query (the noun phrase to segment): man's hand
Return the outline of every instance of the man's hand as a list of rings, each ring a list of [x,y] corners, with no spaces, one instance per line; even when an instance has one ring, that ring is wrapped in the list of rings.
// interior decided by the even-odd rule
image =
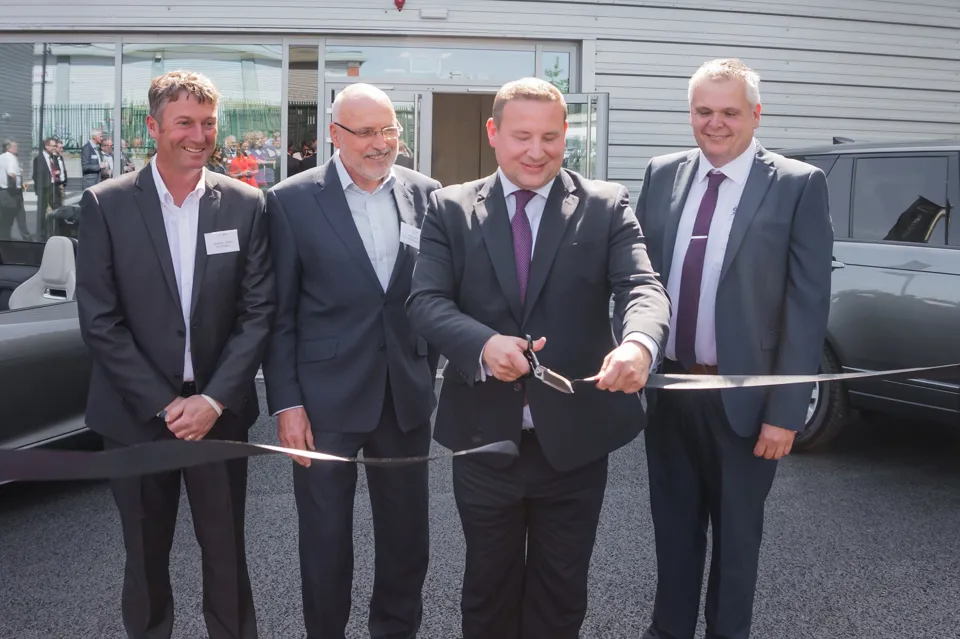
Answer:
[[[613,392],[621,391],[628,394],[637,393],[644,387],[647,381],[652,361],[652,356],[645,346],[633,341],[626,341],[608,354],[604,360],[599,373],[587,379],[587,381],[597,381],[597,389]]]
[[[165,411],[164,418],[167,423],[179,418],[182,414],[184,406],[185,398],[180,396],[178,396],[167,405],[164,410]]]
[[[304,408],[300,407],[283,411],[278,416],[278,437],[283,447],[294,449],[315,451],[311,426]],[[289,455],[295,462],[305,467],[311,467],[311,458]]]
[[[790,430],[764,423],[762,425],[757,444],[754,451],[755,456],[767,459],[779,460],[790,453],[796,434],[795,432]]]
[[[524,354],[528,344],[526,339],[502,335],[495,335],[487,341],[482,354],[482,361],[491,372],[496,379],[506,382],[512,382],[530,372],[530,365]],[[545,337],[533,342],[533,351],[538,351],[542,349],[546,341]]]
[[[174,409],[180,413],[176,416],[169,412],[165,417],[168,429],[179,438],[191,441],[202,439],[213,426],[219,416],[211,404],[202,395],[196,395],[182,400],[182,404]]]

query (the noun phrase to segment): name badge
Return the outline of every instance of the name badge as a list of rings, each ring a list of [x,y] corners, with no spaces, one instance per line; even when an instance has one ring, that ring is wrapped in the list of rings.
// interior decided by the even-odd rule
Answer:
[[[405,222],[401,222],[400,231],[400,241],[405,244],[409,245],[415,249],[419,250],[421,230]]]
[[[237,232],[236,228],[231,230],[207,233],[204,236],[206,247],[207,255],[213,255],[239,251],[239,245]]]

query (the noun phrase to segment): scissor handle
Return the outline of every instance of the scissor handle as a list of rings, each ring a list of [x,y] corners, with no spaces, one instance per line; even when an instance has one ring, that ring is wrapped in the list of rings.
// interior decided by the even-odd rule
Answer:
[[[533,341],[531,335],[525,335],[528,344],[526,349],[523,353],[530,366],[530,371],[522,377],[529,378],[534,376],[534,371],[539,367],[539,363],[534,352],[532,347]]]

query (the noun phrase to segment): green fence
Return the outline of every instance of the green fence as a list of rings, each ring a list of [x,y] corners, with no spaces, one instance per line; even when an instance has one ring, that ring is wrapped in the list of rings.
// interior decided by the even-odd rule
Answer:
[[[113,108],[107,104],[91,104],[69,105],[47,105],[43,107],[43,128],[42,139],[55,137],[63,141],[65,150],[78,152],[89,138],[92,129],[110,130],[113,119]],[[33,110],[33,130],[34,136],[39,129],[41,110],[40,105],[34,105]],[[33,148],[40,148],[42,140],[34,140]]]

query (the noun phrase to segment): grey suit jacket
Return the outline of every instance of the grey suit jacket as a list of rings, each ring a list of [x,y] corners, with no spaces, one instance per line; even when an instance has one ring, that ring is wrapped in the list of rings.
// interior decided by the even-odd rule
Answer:
[[[183,380],[186,327],[156,186],[149,163],[144,169],[99,184],[85,191],[81,199],[82,221],[79,230],[76,296],[82,337],[90,349],[93,361],[86,419],[89,428],[124,444],[151,440],[160,435],[167,426],[155,415],[180,394]],[[275,311],[274,282],[262,193],[238,181],[207,172],[205,194],[201,197],[190,318],[193,368],[198,389],[226,406],[221,420],[239,420],[244,427],[252,425],[259,414],[255,380]],[[204,234],[236,229],[240,251],[207,255]]]
[[[595,375],[607,354],[617,345],[609,319],[610,294],[624,323],[624,335],[636,330],[650,335],[661,347],[665,343],[669,316],[667,294],[651,269],[642,233],[630,205],[626,189],[620,185],[589,180],[564,169],[555,180],[545,206],[536,241],[525,302],[521,304],[509,217],[501,184],[497,176],[443,189],[432,195],[408,306],[415,330],[426,336],[448,360],[435,425],[435,439],[449,449],[461,450],[500,440],[519,442],[525,394],[540,442],[548,461],[559,470],[572,469],[597,459],[633,440],[643,427],[644,419],[640,395],[600,391],[589,385],[568,396],[533,380],[505,383],[492,378],[475,383],[480,356],[487,339],[496,334],[547,337],[545,348],[537,355],[542,364],[572,379]]]
[[[716,300],[717,365],[721,374],[817,374],[826,332],[831,286],[831,263],[833,232],[829,214],[826,178],[820,169],[767,151],[760,145],[734,218],[722,266]],[[637,207],[637,216],[647,235],[651,261],[665,283],[674,275],[670,270],[680,217],[700,160],[698,149],[654,158],[648,164]],[[778,387],[723,390],[722,396],[726,414],[734,430],[742,436],[753,436],[763,422],[796,431],[803,427],[812,385],[788,385]],[[649,411],[655,410],[656,391],[648,393]]]
[[[277,276],[279,311],[264,366],[268,405],[271,413],[302,404],[315,432],[371,432],[380,421],[388,375],[398,422],[403,432],[428,425],[435,405],[434,382],[439,355],[411,327],[404,308],[417,250],[402,242],[387,290],[383,290],[365,249],[350,210],[333,160],[323,166],[302,172],[271,189],[267,204]],[[419,173],[396,166],[393,192],[401,221],[420,229],[429,196],[440,184]]]

